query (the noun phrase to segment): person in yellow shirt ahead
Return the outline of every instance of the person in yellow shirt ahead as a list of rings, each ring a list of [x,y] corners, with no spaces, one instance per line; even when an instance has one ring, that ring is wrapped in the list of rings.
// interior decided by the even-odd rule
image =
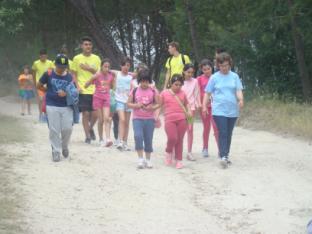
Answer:
[[[33,62],[32,68],[34,84],[37,84],[43,74],[49,69],[55,68],[54,67],[54,63],[50,60],[48,60],[48,57],[46,49],[41,49],[39,55],[39,59]],[[42,122],[46,122],[46,118],[44,113],[42,111],[42,103],[45,92],[41,91],[42,90],[37,90],[37,97],[39,112],[39,121]]]
[[[99,56],[92,54],[92,48],[93,46],[91,38],[87,37],[83,37],[81,40],[81,45],[82,53],[77,55],[73,59],[73,63],[70,69],[73,73],[75,82],[80,93],[79,96],[79,108],[82,113],[82,122],[85,133],[85,142],[89,144],[92,142],[90,141],[96,139],[93,127],[97,120],[97,112],[93,110],[93,105],[92,107],[93,100],[93,96],[95,89],[94,85],[91,85],[85,88],[85,83],[90,80],[93,74],[100,70],[101,62]]]
[[[171,56],[167,59],[166,64],[165,66],[167,70],[165,78],[164,89],[169,88],[168,86],[170,83],[171,78],[174,74],[178,74],[182,75],[183,71],[184,65],[187,64],[191,63],[189,56],[181,54],[179,51],[179,43],[177,42],[170,42],[168,45],[168,51],[170,55]]]

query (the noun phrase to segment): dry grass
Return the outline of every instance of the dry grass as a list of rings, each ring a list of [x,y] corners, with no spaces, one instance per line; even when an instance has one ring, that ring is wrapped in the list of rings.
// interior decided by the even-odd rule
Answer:
[[[307,104],[289,103],[284,103],[278,100],[269,100],[258,98],[246,103],[245,107],[241,114],[239,125],[248,128],[268,131],[295,136],[303,137],[307,139],[312,140],[312,106]]]
[[[0,233],[25,233],[22,227],[23,225],[22,216],[19,212],[19,208],[22,203],[22,194],[17,185],[21,179],[14,173],[13,166],[18,159],[26,155],[13,155],[5,151],[5,144],[8,144],[25,142],[27,138],[26,136],[27,130],[21,122],[14,118],[0,115],[0,183]]]

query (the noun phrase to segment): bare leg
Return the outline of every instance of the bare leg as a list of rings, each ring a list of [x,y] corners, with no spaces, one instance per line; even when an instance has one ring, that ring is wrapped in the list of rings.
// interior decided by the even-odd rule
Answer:
[[[31,100],[27,100],[27,104],[28,114],[31,115]]]
[[[118,109],[119,123],[119,129],[118,134],[119,140],[123,141],[125,137],[125,111],[119,110]]]
[[[125,128],[124,137],[123,139],[126,143],[128,139],[129,128],[129,124],[131,115],[131,112],[125,112],[125,117],[124,130]]]
[[[110,119],[110,108],[108,107],[104,107],[103,110],[103,118],[105,130],[105,135],[107,140],[110,140],[110,131],[111,127],[109,123]]]
[[[90,139],[90,127],[89,123],[90,119],[90,112],[86,111],[85,111],[83,112],[82,113],[82,122],[85,133],[86,138]]]
[[[99,139],[100,141],[103,140],[103,124],[104,122],[103,117],[104,119],[103,114],[103,109],[99,109],[97,110],[98,114],[98,129]]]

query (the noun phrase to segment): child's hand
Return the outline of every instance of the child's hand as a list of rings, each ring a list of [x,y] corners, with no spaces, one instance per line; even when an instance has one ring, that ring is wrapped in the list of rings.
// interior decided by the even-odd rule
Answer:
[[[207,107],[205,106],[203,106],[202,110],[202,114],[205,118],[206,117],[208,113],[207,112]]]
[[[66,92],[62,91],[64,90],[60,90],[57,92],[59,97],[65,97],[66,96]]]
[[[148,106],[143,105],[143,109],[148,111],[152,111],[153,110],[153,106],[151,105],[146,105]]]
[[[86,71],[90,71],[91,67],[87,64],[82,64],[81,62],[80,67],[80,68]]]
[[[137,109],[143,108],[145,106],[141,103],[137,103],[136,105]]]
[[[244,101],[243,100],[239,100],[238,104],[240,108],[241,109],[242,109],[244,105]]]

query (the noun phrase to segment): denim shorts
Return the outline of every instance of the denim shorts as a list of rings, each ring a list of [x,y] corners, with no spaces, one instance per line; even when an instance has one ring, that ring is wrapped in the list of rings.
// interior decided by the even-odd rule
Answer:
[[[116,101],[116,110],[119,111],[131,112],[133,110],[129,108],[128,108],[126,103],[120,102],[121,101]]]

